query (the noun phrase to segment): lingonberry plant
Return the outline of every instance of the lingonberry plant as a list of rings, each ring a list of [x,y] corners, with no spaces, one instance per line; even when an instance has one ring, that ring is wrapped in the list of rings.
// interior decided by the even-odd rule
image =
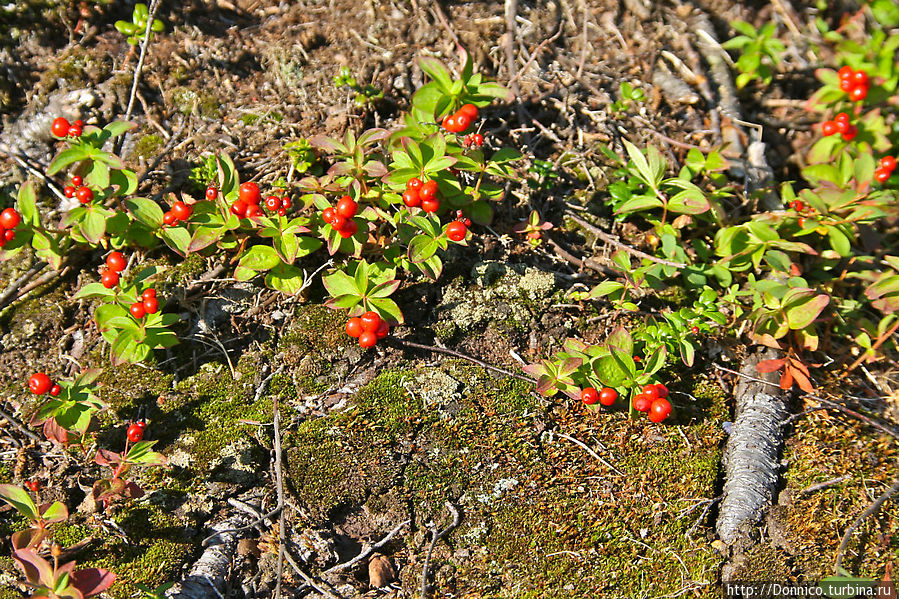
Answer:
[[[100,374],[100,370],[85,370],[72,381],[61,380],[57,382],[52,382],[46,373],[34,373],[28,381],[29,390],[34,394],[39,396],[50,395],[34,412],[29,423],[33,426],[41,426],[47,439],[66,445],[72,441],[73,434],[83,446],[92,423],[93,416],[106,406],[94,394],[93,383]]]

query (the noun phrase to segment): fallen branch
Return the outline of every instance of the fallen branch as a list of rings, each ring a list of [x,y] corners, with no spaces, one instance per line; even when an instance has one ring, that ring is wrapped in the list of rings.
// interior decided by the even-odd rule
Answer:
[[[623,243],[609,234],[588,222],[582,219],[569,209],[564,213],[576,223],[589,231],[604,241],[621,249],[632,255],[649,260],[652,262],[680,269],[685,268],[687,264],[672,261],[654,256],[631,247]]]
[[[41,438],[28,429],[13,416],[2,409],[0,409],[0,417],[5,419],[18,430],[27,437],[32,440],[37,442],[41,442]]]
[[[325,571],[323,574],[330,574],[349,569],[357,564],[385,545],[404,527],[410,524],[412,520],[405,520],[399,524],[382,539],[378,542],[359,553],[356,557],[346,562],[334,566]]]
[[[491,365],[483,361],[468,355],[446,348],[415,343],[401,339],[396,338],[392,338],[392,341],[400,346],[424,350],[437,353],[441,353],[465,360],[473,363],[487,370],[532,384],[536,384],[535,380],[529,377]]]
[[[577,439],[566,434],[557,432],[556,431],[555,435],[570,441],[577,445],[589,453],[593,457],[607,467],[616,473],[621,476],[626,476],[618,470],[585,444]]]
[[[10,284],[0,295],[0,309],[2,309],[14,300],[13,296],[18,294],[20,288],[27,283],[43,269],[47,264],[43,262],[39,262]]]
[[[440,531],[435,527],[432,528],[432,539],[426,554],[422,571],[421,582],[421,591],[420,595],[421,599],[427,599],[427,578],[432,554],[437,542],[454,529],[461,523],[461,516],[458,510],[448,500],[445,504],[447,508],[451,513],[453,517],[452,521],[447,527]]]
[[[850,539],[852,535],[861,525],[867,518],[875,514],[881,508],[883,504],[899,490],[899,480],[896,480],[891,487],[873,502],[853,523],[844,534],[838,549],[835,560],[835,574],[840,577],[842,569],[841,564]]]

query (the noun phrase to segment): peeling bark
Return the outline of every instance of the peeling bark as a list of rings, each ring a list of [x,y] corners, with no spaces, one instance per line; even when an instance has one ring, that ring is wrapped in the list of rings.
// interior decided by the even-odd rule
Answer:
[[[238,512],[227,519],[209,528],[214,532],[222,532],[211,541],[189,572],[181,581],[166,592],[166,597],[170,599],[218,599],[225,593],[239,539],[249,531],[235,531],[251,522],[246,514]]]

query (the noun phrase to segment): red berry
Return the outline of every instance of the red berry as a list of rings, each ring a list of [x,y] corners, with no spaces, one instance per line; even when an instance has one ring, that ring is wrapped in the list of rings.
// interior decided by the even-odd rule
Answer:
[[[404,204],[408,207],[417,207],[421,205],[421,199],[418,190],[413,188],[409,188],[403,193],[402,197]]]
[[[172,206],[171,211],[175,216],[177,220],[182,221],[186,221],[192,216],[193,210],[192,208],[182,201],[176,201]]]
[[[697,335],[701,332],[700,331],[699,327],[694,325],[695,326],[692,326],[690,330],[692,335]]]
[[[67,198],[71,198],[74,197],[75,193],[75,187],[71,186],[65,186],[63,192],[64,190],[64,194]]]
[[[107,256],[106,260],[106,264],[109,270],[117,273],[122,271],[127,267],[127,262],[122,254],[118,251],[114,251]]]
[[[658,399],[653,401],[650,407],[648,417],[650,421],[657,423],[666,419],[671,413],[671,403],[665,399]]]
[[[889,179],[891,175],[890,171],[883,168],[884,167],[880,167],[874,170],[874,177],[877,181],[881,183],[885,183]]]
[[[381,321],[382,320],[377,312],[373,311],[367,311],[360,316],[360,319],[363,331],[368,332],[375,333]]]
[[[49,376],[42,372],[39,372],[32,375],[28,381],[28,385],[31,392],[36,395],[43,395],[49,391],[53,384]]]
[[[91,189],[85,186],[81,186],[75,190],[75,197],[83,204],[88,203],[94,199],[94,195]]]
[[[76,187],[82,186],[83,182],[83,178],[80,176],[76,175],[72,177],[72,185]]]
[[[84,125],[84,121],[80,119],[76,120],[75,120],[72,124],[78,127],[82,127],[82,129]]]
[[[406,186],[407,190],[418,190],[422,187],[423,183],[419,178],[413,177],[407,181]]]
[[[484,138],[482,134],[476,133],[472,135],[472,146],[476,148],[482,146],[484,142]]]
[[[885,156],[880,159],[879,163],[881,168],[885,169],[892,172],[896,168],[897,162],[895,157],[891,156]]]
[[[61,389],[60,385],[54,383],[48,392],[51,396],[55,397],[59,395],[61,393]]]
[[[355,216],[357,211],[357,203],[349,196],[344,196],[337,202],[336,209],[337,213],[345,218],[349,219]]]
[[[457,114],[461,113],[465,115],[469,118],[469,121],[473,121],[477,119],[479,114],[476,106],[469,103],[461,106],[457,113]]]
[[[131,442],[136,443],[142,440],[144,433],[145,428],[137,424],[131,424],[128,428],[126,432],[127,439]]]
[[[455,122],[456,128],[455,132],[462,132],[466,130],[471,125],[472,120],[467,114],[456,113],[455,118]]]
[[[419,194],[422,201],[436,198],[438,190],[438,183],[434,180],[429,180],[428,182],[424,183],[419,191]]]
[[[868,78],[867,73],[863,70],[859,70],[852,73],[851,80],[854,86],[867,86],[868,82]]]
[[[287,211],[285,210],[289,210],[292,206],[292,202],[290,198],[286,196],[285,196],[281,198],[281,209]]]
[[[268,210],[274,212],[278,211],[281,207],[281,200],[276,196],[268,196],[265,200],[265,205]]]
[[[444,129],[450,132],[456,132],[457,130],[456,119],[456,115],[449,115],[444,118],[442,125]]]
[[[40,482],[35,480],[31,480],[33,481],[27,481],[25,484],[26,487],[33,492],[37,493],[40,489]]]
[[[650,409],[652,404],[652,400],[644,394],[641,393],[634,396],[633,401],[633,405],[634,409],[640,412],[648,412]]]
[[[143,299],[142,303],[144,310],[146,314],[155,314],[158,310],[158,300],[154,297],[151,297]]]
[[[156,289],[151,287],[144,290],[141,295],[141,299],[145,300],[151,298],[156,298],[157,294]]]
[[[847,123],[848,125],[849,120],[849,116],[848,114],[844,112],[840,112],[835,116],[834,121],[838,123]]]
[[[439,210],[440,204],[439,200],[435,199],[428,200],[422,200],[421,208],[426,212],[431,213],[437,212]]]
[[[252,218],[262,216],[263,214],[262,210],[258,204],[249,204],[247,207],[245,216],[248,218]]]
[[[822,134],[825,136],[829,136],[833,135],[838,132],[838,126],[836,122],[832,121],[824,121],[821,126]]]
[[[168,226],[175,224],[177,220],[175,216],[171,211],[164,212],[163,220],[164,224]]]
[[[350,220],[346,222],[344,227],[338,230],[339,235],[343,238],[350,238],[358,232],[358,224],[354,220]]]
[[[287,212],[288,211],[284,208],[282,208],[278,210],[278,215],[281,216],[286,216]]]
[[[386,337],[389,333],[389,326],[387,322],[382,319],[377,329],[375,332],[377,339],[381,339]]]
[[[67,134],[68,136],[73,137],[80,137],[82,133],[82,128],[73,125],[68,129]]]
[[[377,336],[375,332],[369,332],[367,331],[360,334],[359,339],[359,343],[360,347],[364,348],[368,348],[374,346],[377,342]]]
[[[101,274],[101,283],[105,288],[110,289],[116,286],[119,282],[120,277],[118,273],[114,271],[108,270],[104,270]]]
[[[12,241],[15,237],[15,231],[8,229],[4,231],[3,232],[3,241],[6,242]]]
[[[858,128],[854,125],[848,125],[846,131],[842,133],[842,139],[848,142],[853,140],[856,136],[858,132]]]
[[[213,186],[208,186],[205,192],[205,197],[210,201],[214,201],[218,196],[218,192],[217,188]]]
[[[247,204],[258,204],[261,200],[261,194],[258,185],[252,182],[247,182],[240,185],[239,190],[239,200],[241,200]]]
[[[655,400],[659,398],[658,388],[653,384],[648,384],[643,387],[642,394],[649,398],[651,400]]]
[[[850,78],[854,72],[850,66],[847,65],[840,68],[838,72],[838,75],[841,80]]]
[[[618,395],[617,391],[614,389],[609,387],[605,387],[600,390],[599,399],[600,403],[604,406],[610,406],[614,404],[617,399]]]
[[[322,218],[325,223],[333,224],[334,220],[337,215],[336,210],[330,206],[322,211]]]
[[[840,80],[839,85],[841,90],[848,93],[853,87],[853,84],[850,78],[845,78]]]
[[[453,241],[459,242],[465,239],[467,232],[465,224],[459,221],[452,221],[447,226],[446,233],[448,238]]]
[[[0,214],[0,228],[9,229],[14,229],[21,222],[21,218],[18,212],[12,208],[5,208]]]
[[[57,117],[52,123],[51,127],[51,131],[53,135],[57,137],[62,138],[67,136],[70,125],[67,119],[61,117]]]
[[[346,325],[346,333],[351,337],[356,338],[360,336],[363,331],[361,319],[357,317],[354,317],[349,319]]]
[[[130,306],[129,310],[132,316],[136,319],[142,319],[145,315],[145,310],[142,302],[135,302]]]
[[[247,203],[239,199],[232,204],[230,209],[231,213],[241,218],[242,218],[246,215],[247,207]]]
[[[804,228],[804,227],[806,220],[804,217],[801,217],[797,219],[797,224],[799,225],[800,229]]]
[[[331,224],[333,228],[339,231],[345,228],[348,222],[348,219],[338,214],[336,214],[332,220]]]
[[[868,89],[866,85],[853,85],[849,91],[849,96],[850,100],[858,102],[864,100],[867,95]]]
[[[849,121],[835,120],[834,119],[834,123],[836,127],[836,131],[839,133],[844,134],[849,130],[850,126],[848,122]]]
[[[581,399],[585,404],[589,405],[593,405],[599,401],[599,394],[595,388],[589,387],[582,390],[581,395]]]

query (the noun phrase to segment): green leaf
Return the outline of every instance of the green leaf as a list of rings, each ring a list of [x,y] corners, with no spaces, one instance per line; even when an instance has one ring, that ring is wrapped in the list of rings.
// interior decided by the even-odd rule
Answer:
[[[830,302],[830,298],[826,294],[821,294],[786,309],[786,318],[790,329],[795,330],[802,329],[811,324],[820,315]]]
[[[191,238],[190,234],[186,228],[182,227],[170,227],[161,230],[160,235],[167,246],[183,257],[187,256]]]
[[[29,180],[22,184],[19,189],[17,197],[17,202],[18,210],[21,214],[24,222],[34,227],[40,226],[40,221],[39,214],[36,207],[36,195],[33,183]]]
[[[655,208],[661,208],[664,204],[659,198],[647,195],[633,196],[631,199],[619,206],[615,213],[620,214]]]
[[[643,369],[645,374],[653,374],[662,368],[665,364],[667,356],[667,350],[664,344],[658,347],[653,353],[646,358]]]
[[[651,168],[647,159],[643,154],[634,144],[627,140],[623,140],[626,149],[631,161],[636,169],[636,173],[641,180],[649,186],[655,188],[656,184],[655,171]]]
[[[0,484],[0,498],[14,508],[27,519],[33,521],[38,521],[38,512],[37,507],[27,492],[23,489],[10,484]]]
[[[349,295],[358,296],[359,294],[355,284],[354,279],[341,270],[337,270],[333,274],[322,277],[322,281],[329,294],[333,298],[345,295]]]
[[[393,326],[404,323],[404,317],[398,305],[392,300],[388,298],[370,298],[366,301],[370,307],[376,311]]]
[[[250,248],[242,257],[238,263],[241,267],[259,271],[270,270],[282,262],[276,251],[272,247],[263,245],[255,245]]]
[[[411,262],[416,263],[420,263],[426,261],[434,255],[439,247],[437,239],[429,236],[421,234],[414,237],[409,244],[408,252],[408,256]]]
[[[135,197],[124,200],[126,208],[135,220],[153,229],[159,229],[163,224],[163,211],[157,203],[149,199],[141,197]]]
[[[98,244],[106,232],[106,217],[98,208],[94,207],[87,211],[86,218],[79,224],[79,230],[86,239],[93,244]]]
[[[695,215],[707,212],[711,207],[710,203],[703,192],[697,187],[693,186],[693,188],[685,189],[671,197],[668,206],[669,211],[675,213]]]
[[[282,263],[275,267],[266,275],[265,280],[266,284],[270,287],[288,295],[294,295],[298,293],[303,289],[305,282],[304,274],[302,270],[297,267],[287,264]]]
[[[53,175],[72,163],[87,159],[89,156],[88,152],[81,146],[76,146],[62,151],[56,156],[47,169],[47,175]]]
[[[451,75],[446,67],[440,61],[435,58],[429,57],[420,57],[418,61],[420,68],[434,80],[444,93],[449,93],[453,84]]]
[[[619,387],[629,378],[628,373],[622,368],[617,360],[611,355],[607,355],[593,362],[593,371],[596,376],[605,386],[612,387]]]
[[[73,298],[75,300],[80,299],[102,297],[110,298],[116,295],[114,291],[105,287],[100,283],[91,283],[84,286],[77,292]]]

